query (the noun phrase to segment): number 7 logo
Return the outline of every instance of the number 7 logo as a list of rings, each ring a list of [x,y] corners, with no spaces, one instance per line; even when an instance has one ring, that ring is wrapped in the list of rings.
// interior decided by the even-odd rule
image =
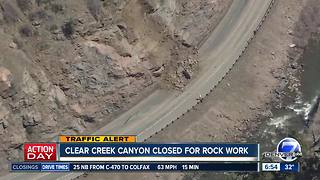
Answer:
[[[282,144],[282,148],[291,147],[293,147],[288,151],[290,152],[294,152],[298,146],[299,145],[295,142],[283,142]]]

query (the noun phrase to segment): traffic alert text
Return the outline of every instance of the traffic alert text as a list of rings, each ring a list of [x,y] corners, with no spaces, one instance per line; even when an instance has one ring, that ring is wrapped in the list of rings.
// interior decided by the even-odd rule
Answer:
[[[84,147],[80,147],[66,147],[64,150],[66,155],[124,155],[178,155],[182,155],[180,154],[189,155],[231,155],[229,154],[236,155],[248,155],[248,147],[183,147],[185,148],[179,147],[111,147],[113,146]]]
[[[108,143],[115,142],[119,142],[123,143],[128,142],[136,142],[136,136],[118,136],[114,135],[106,136],[76,136],[74,135],[70,136],[60,135],[59,138],[60,142],[64,143],[67,142],[71,142],[73,143],[77,142],[88,143],[101,143],[110,142]]]

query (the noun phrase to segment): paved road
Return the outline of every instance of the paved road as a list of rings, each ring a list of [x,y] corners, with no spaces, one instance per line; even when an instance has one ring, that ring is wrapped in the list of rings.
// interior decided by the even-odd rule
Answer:
[[[167,126],[198,103],[198,98],[201,93],[202,98],[211,91],[223,78],[236,61],[248,44],[247,42],[253,37],[255,31],[259,26],[267,11],[272,0],[235,0],[226,15],[199,50],[200,56],[200,65],[201,71],[193,81],[188,84],[183,93],[162,90],[158,90],[128,111],[107,125],[96,132],[95,134],[136,134],[138,141],[143,141]],[[18,179],[29,180],[44,179],[48,180],[53,179],[72,179],[82,174],[80,173],[65,173],[53,174],[49,173],[41,174],[28,174],[11,174],[3,178],[6,179]]]

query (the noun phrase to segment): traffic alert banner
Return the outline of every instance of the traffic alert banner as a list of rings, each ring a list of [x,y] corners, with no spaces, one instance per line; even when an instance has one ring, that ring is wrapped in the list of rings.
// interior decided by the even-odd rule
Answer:
[[[109,143],[118,142],[116,143],[136,142],[136,136],[120,136],[116,135],[104,136],[77,136],[73,135],[73,136],[62,135],[60,136],[59,137],[59,141],[62,143]]]

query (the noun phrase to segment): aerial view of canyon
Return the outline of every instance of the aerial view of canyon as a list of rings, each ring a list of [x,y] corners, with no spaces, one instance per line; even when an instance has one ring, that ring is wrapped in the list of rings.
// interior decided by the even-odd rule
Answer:
[[[245,180],[279,179],[288,180],[320,180],[320,0],[0,0],[0,180],[94,179],[127,180],[137,179],[150,180],[234,180],[238,179]],[[56,143],[61,135],[79,136],[92,135],[119,135],[121,141],[128,135],[135,137],[137,144],[204,143],[227,143],[259,144],[258,172],[167,171],[163,172],[125,172],[121,171],[103,172],[13,172],[11,163],[25,161],[25,143]],[[262,153],[279,149],[279,142],[286,137],[294,139],[301,146],[299,153],[303,155],[293,162],[299,165],[299,173],[262,172],[265,158]]]

